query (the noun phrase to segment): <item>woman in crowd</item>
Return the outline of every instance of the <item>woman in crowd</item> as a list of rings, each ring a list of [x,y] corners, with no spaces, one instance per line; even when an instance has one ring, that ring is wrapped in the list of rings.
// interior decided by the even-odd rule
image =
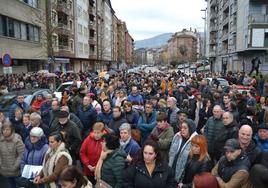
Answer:
[[[45,100],[42,94],[38,94],[37,98],[35,99],[31,107],[35,112],[39,111],[41,107],[41,106]]]
[[[98,162],[96,167],[95,174],[97,181],[101,179],[111,186],[115,188],[121,188],[123,185],[123,174],[126,163],[125,164],[126,155],[124,151],[120,149],[120,144],[119,139],[116,135],[109,133],[103,136],[104,140],[102,147],[102,151],[101,156]]]
[[[70,167],[66,167],[61,173],[59,177],[59,183],[61,186],[61,188],[92,188],[92,186],[91,182],[87,180],[87,179],[80,170],[75,166],[68,166]]]
[[[159,112],[157,116],[157,125],[152,131],[149,137],[151,139],[157,142],[159,146],[162,159],[167,162],[168,160],[168,154],[170,147],[174,134],[173,127],[170,126],[167,121],[168,121],[168,117],[166,113],[167,112]]]
[[[20,164],[24,149],[24,145],[19,135],[15,133],[13,125],[8,121],[6,121],[2,126],[1,130],[0,141],[0,176],[6,177],[5,178],[9,184],[9,188],[16,188],[16,183],[15,178],[19,175],[20,171]]]
[[[206,138],[202,135],[197,135],[192,138],[191,143],[192,144],[191,151],[188,158],[185,168],[184,175],[182,182],[179,187],[186,188],[191,188],[192,186],[192,182],[194,178],[195,175],[197,175],[201,174],[205,172],[210,172],[212,169],[212,164],[208,154],[208,151]]]
[[[139,118],[139,113],[135,110],[132,108],[132,103],[128,101],[124,101],[123,105],[124,111],[124,115],[127,121],[131,126],[131,128],[136,128]]]
[[[174,174],[172,170],[161,158],[159,151],[159,145],[155,141],[151,140],[147,140],[144,144],[141,150],[140,155],[137,161],[127,169],[124,181],[124,187],[133,188],[173,188],[177,187],[177,183],[174,179]]]
[[[121,89],[119,92],[119,94],[115,101],[115,106],[120,106],[121,108],[122,102],[122,101],[127,100],[127,94],[125,90]]]
[[[102,137],[103,135],[108,133],[103,122],[96,122],[93,126],[93,130],[86,138],[82,144],[80,151],[80,158],[83,165],[83,170],[85,174],[94,185],[95,185],[96,181],[94,175],[95,170],[96,166],[101,154],[102,148],[102,144],[103,140]]]
[[[182,175],[185,168],[185,166],[187,162],[188,156],[191,150],[191,141],[194,136],[197,135],[196,130],[196,126],[194,122],[190,119],[185,120],[187,121],[182,122],[181,127],[181,131],[176,134],[173,138],[170,149],[169,154],[169,165],[175,172],[175,179],[179,184],[182,180]]]
[[[212,112],[213,106],[211,100],[207,99],[204,99],[203,101],[203,105],[199,112],[199,119],[197,128],[197,132],[200,133],[200,131],[206,123],[209,117],[210,117],[214,114]]]
[[[12,125],[15,127],[15,133],[20,134],[23,127],[22,123],[23,115],[23,110],[19,107],[15,109],[15,116],[14,120],[11,120]]]
[[[138,143],[131,137],[131,128],[130,124],[126,123],[123,123],[120,127],[119,129],[120,133],[120,146],[123,148],[127,155],[127,161],[130,162],[131,162],[133,158],[137,156],[140,149],[140,147]]]
[[[62,93],[61,104],[63,106],[68,106],[70,98],[70,91],[69,91],[65,89]]]
[[[42,129],[38,127],[33,127],[30,132],[30,136],[26,138],[25,143],[25,148],[21,162],[20,166],[21,172],[22,174],[25,165],[35,165],[42,166],[42,163],[45,155],[48,149],[47,139],[46,138]],[[23,177],[19,177],[17,180],[17,184],[22,187],[26,185],[20,183],[23,182],[27,181],[29,186],[26,187],[29,188],[35,187],[33,184],[33,183],[26,179],[26,181]]]
[[[65,147],[63,136],[60,132],[54,132],[50,134],[49,139],[49,148],[45,156],[43,163],[43,168],[39,175],[33,180],[34,185],[35,184],[45,184],[49,188],[55,188],[57,187],[56,183],[59,175],[64,168],[72,164],[72,159],[68,151]]]

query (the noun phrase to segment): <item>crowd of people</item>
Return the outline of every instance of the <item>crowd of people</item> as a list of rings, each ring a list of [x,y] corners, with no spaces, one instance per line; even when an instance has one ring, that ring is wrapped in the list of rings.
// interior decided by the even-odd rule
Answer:
[[[167,74],[144,72],[127,74],[122,72],[108,78],[100,78],[90,79],[87,74],[81,73],[70,75],[59,75],[58,83],[73,80],[73,85],[62,92],[62,98],[58,99],[54,95],[40,96],[30,105],[23,101],[25,96],[18,94],[8,113],[0,112],[0,184],[7,188],[25,187],[30,188],[42,187],[53,188],[59,187],[66,188],[89,188],[93,187],[136,188],[178,188],[263,188],[268,186],[268,99],[263,95],[264,83],[263,75],[251,77],[244,73],[234,74],[230,72],[226,75],[205,75],[213,78],[211,82],[203,75],[189,76],[180,72]],[[2,77],[1,94],[36,85],[49,88],[49,81],[40,75]],[[234,85],[249,85],[253,88],[240,94]],[[216,78],[223,77],[229,82],[230,87],[222,87]],[[32,171],[29,177],[25,176],[31,167],[42,167],[37,171]],[[18,82],[21,87],[13,88]],[[83,81],[78,87],[77,80]]]

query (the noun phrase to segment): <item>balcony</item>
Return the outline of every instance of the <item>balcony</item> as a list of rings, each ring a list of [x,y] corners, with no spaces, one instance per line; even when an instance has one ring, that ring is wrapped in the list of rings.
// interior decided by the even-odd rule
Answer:
[[[210,0],[210,5],[211,7],[215,7],[217,5],[217,1],[215,0]]]
[[[56,10],[59,12],[63,12],[68,15],[72,15],[73,14],[72,11],[66,2],[57,2],[59,3],[53,5],[56,5]]]
[[[210,20],[212,20],[216,18],[216,12],[211,12],[210,15]]]
[[[228,7],[229,9],[229,0],[225,0],[227,1],[223,2],[223,8],[224,12]]]
[[[249,17],[249,24],[268,24],[268,15],[266,14],[250,14]]]
[[[210,25],[210,31],[212,32],[216,32],[218,30],[216,25]]]
[[[71,51],[70,47],[68,46],[63,45],[59,45],[58,48],[60,50],[67,51]]]
[[[228,40],[228,31],[223,31],[222,36],[221,40],[222,38],[222,41],[224,41]]]
[[[89,21],[89,29],[95,29],[96,27],[96,22],[94,21]]]
[[[91,54],[89,55],[89,59],[97,59],[97,55],[92,53],[96,53],[91,51],[90,51]]]
[[[92,37],[90,37],[89,40],[89,44],[96,44],[96,38]]]
[[[211,57],[215,57],[216,55],[216,50],[210,50],[209,55]]]
[[[58,23],[56,30],[58,34],[71,35],[72,35],[74,31],[69,28],[68,25],[67,25],[63,23]]]

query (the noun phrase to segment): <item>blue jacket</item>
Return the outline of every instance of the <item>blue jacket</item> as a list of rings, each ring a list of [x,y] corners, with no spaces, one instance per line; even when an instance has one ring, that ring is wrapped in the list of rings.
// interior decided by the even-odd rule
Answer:
[[[254,138],[257,144],[263,153],[264,152],[268,152],[268,140],[261,140],[258,134],[259,133],[257,133]]]
[[[81,121],[83,125],[84,131],[88,131],[89,129],[91,130],[93,125],[95,122],[97,117],[97,113],[96,111],[90,103],[90,106],[86,107],[86,108],[82,105],[80,105],[77,111],[77,115],[78,117]]]
[[[157,114],[155,110],[153,110],[152,114],[148,117],[146,117],[145,113],[142,114],[139,119],[138,124],[138,128],[141,132],[141,142],[143,143],[147,138],[156,125],[157,123],[156,118]]]
[[[128,97],[128,101],[133,102],[131,103],[136,102],[139,104],[143,104],[144,101],[142,96],[140,94],[135,96],[134,97],[131,93]]]
[[[128,144],[124,147],[124,151],[132,157],[136,156],[138,153],[140,149],[140,147],[138,143],[132,138],[131,138]]]
[[[106,113],[102,112],[97,115],[97,121],[101,121],[105,123],[105,125],[108,125],[111,120],[113,119],[113,114],[111,110],[109,113]]]
[[[24,102],[21,104],[20,105],[16,99],[13,104],[10,106],[8,116],[11,122],[12,121],[15,119],[15,111],[17,107],[18,109],[18,107],[22,109],[25,114],[29,109],[31,107],[26,103]]]
[[[36,144],[32,144],[30,140],[30,137],[27,137],[25,141],[25,148],[21,162],[21,171],[23,171],[23,169],[26,164],[31,165],[42,165],[43,160],[48,148],[47,140],[45,136],[43,136]]]
[[[46,102],[42,104],[40,109],[42,120],[46,125],[49,125],[50,121],[50,117],[51,103],[48,103]]]

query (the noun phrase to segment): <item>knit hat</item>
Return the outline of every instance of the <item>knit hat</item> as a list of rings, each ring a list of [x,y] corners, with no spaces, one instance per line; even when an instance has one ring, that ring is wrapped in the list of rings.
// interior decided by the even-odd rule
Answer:
[[[39,127],[35,127],[33,128],[32,128],[30,132],[30,136],[32,136],[39,137],[39,138],[43,136],[44,134],[43,130]]]
[[[189,135],[192,135],[196,130],[196,126],[195,122],[191,119],[186,119],[186,120],[188,127],[189,131]]]
[[[262,123],[257,127],[258,131],[260,129],[268,129],[268,124],[266,123]]]
[[[225,142],[225,146],[224,147],[225,151],[234,151],[240,149],[241,149],[240,144],[238,140],[233,138],[234,139],[229,139]]]
[[[69,115],[70,114],[66,111],[61,110],[57,113],[57,117],[60,118],[67,118]]]

